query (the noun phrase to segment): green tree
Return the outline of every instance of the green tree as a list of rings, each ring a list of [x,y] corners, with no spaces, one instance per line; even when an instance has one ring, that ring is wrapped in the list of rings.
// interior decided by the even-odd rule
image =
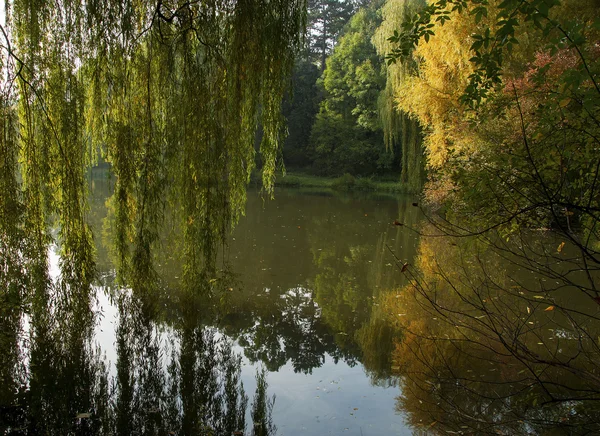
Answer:
[[[393,157],[385,148],[378,114],[377,103],[378,96],[385,85],[385,77],[382,71],[382,63],[371,42],[371,38],[379,22],[376,4],[371,7],[359,10],[351,19],[333,53],[327,60],[327,66],[322,78],[325,96],[311,134],[311,141],[314,148],[315,166],[320,173],[338,175],[347,172],[354,174],[371,174],[391,168]]]
[[[1,208],[19,214],[16,226],[27,230],[42,257],[48,242],[47,220],[58,216],[65,279],[90,281],[93,275],[93,251],[86,217],[85,168],[93,164],[100,150],[116,177],[115,193],[110,202],[115,212],[116,245],[120,255],[120,276],[135,270],[141,284],[152,268],[151,248],[155,245],[167,197],[174,200],[184,226],[185,237],[197,242],[191,245],[185,275],[195,284],[196,274],[214,257],[219,240],[242,212],[246,186],[255,161],[254,141],[259,121],[262,126],[260,141],[263,181],[267,191],[271,190],[284,130],[281,102],[305,24],[305,2],[276,0],[228,2],[125,2],[109,0],[82,2],[67,0],[55,4],[26,0],[8,1],[6,24],[1,30],[2,103],[6,133],[2,138],[4,180],[0,197],[14,199]],[[9,224],[2,222],[2,231],[16,231]]]
[[[306,51],[306,58],[311,62],[318,64],[322,73],[326,67],[326,59],[331,53],[344,26],[352,16],[354,11],[354,4],[348,0],[309,0],[308,5],[308,35]]]
[[[299,60],[295,66],[292,78],[292,92],[284,102],[283,113],[287,120],[288,134],[285,141],[283,151],[283,157],[286,167],[306,167],[310,162],[310,151],[309,147],[310,137],[310,128],[314,123],[319,107],[319,103],[322,95],[316,83],[320,75],[319,68],[311,62]]]

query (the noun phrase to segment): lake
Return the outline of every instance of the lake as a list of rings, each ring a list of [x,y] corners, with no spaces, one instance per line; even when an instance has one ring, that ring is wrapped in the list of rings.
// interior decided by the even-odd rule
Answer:
[[[193,434],[366,435],[429,433],[588,433],[596,430],[598,308],[571,289],[581,277],[569,271],[569,247],[558,250],[567,271],[556,277],[545,270],[550,263],[524,263],[469,243],[441,237],[420,237],[417,231],[434,234],[411,197],[370,194],[348,195],[279,188],[272,201],[249,189],[245,213],[219,250],[215,268],[195,276],[193,287],[182,278],[189,273],[178,225],[167,215],[152,259],[153,271],[132,286],[117,276],[107,200],[111,193],[111,181],[101,176],[91,181],[90,220],[96,247],[96,280],[89,290],[63,285],[59,247],[54,243],[49,250],[49,282],[23,300],[6,298],[3,304],[1,430],[7,434]],[[523,251],[536,249],[540,243],[557,246],[551,235],[533,235],[516,242]]]

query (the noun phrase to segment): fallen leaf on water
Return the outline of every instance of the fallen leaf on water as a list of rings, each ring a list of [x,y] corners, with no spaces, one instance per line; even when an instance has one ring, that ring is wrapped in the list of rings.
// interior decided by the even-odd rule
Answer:
[[[557,251],[560,253],[565,245],[565,242],[563,242],[558,246]]]
[[[555,306],[549,306],[544,310],[547,311],[553,311],[555,308]]]
[[[91,413],[87,412],[85,413],[79,413],[76,417],[76,419],[86,419],[91,417]]]
[[[538,299],[543,299],[544,297],[539,295],[535,295],[534,297],[533,295],[533,298]]]
[[[355,410],[355,411],[359,409],[357,408],[352,409]]]
[[[401,267],[401,272],[405,272],[409,265],[410,264],[407,263],[403,264],[402,269]]]
[[[530,314],[531,312],[531,310],[528,306],[527,308],[527,313]]]

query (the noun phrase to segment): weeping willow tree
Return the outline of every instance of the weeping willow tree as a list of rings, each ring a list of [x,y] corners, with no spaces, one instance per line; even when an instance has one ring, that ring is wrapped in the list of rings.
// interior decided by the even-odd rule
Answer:
[[[400,109],[396,98],[397,90],[405,80],[417,71],[417,64],[411,58],[404,61],[388,65],[386,87],[378,99],[378,107],[384,133],[384,140],[387,148],[399,147],[401,151],[401,181],[416,191],[421,190],[425,177],[421,129],[418,122]],[[423,0],[388,0],[382,8],[383,21],[377,30],[373,38],[373,42],[379,54],[385,56],[391,51],[392,46],[388,39],[405,19],[413,14],[427,3]]]
[[[285,128],[280,107],[296,49],[300,46],[305,20],[305,0],[214,0],[192,1],[158,0],[150,2],[131,0],[48,1],[40,0],[16,0],[6,2],[6,22],[1,29],[0,59],[2,71],[0,161],[0,230],[3,253],[13,246],[12,254],[37,259],[35,263],[42,266],[40,280],[44,280],[47,246],[55,239],[60,242],[62,295],[71,302],[71,290],[88,289],[94,274],[93,246],[87,218],[85,171],[101,156],[110,164],[115,178],[115,192],[109,202],[115,228],[115,241],[120,275],[141,286],[152,272],[152,253],[165,210],[176,210],[184,229],[186,264],[184,279],[192,288],[201,271],[209,271],[221,239],[243,212],[248,180],[257,160],[255,143],[260,143],[263,185],[271,194]],[[51,236],[49,222],[57,223],[58,239]],[[30,255],[19,245],[25,234]],[[78,299],[90,300],[78,290]]]

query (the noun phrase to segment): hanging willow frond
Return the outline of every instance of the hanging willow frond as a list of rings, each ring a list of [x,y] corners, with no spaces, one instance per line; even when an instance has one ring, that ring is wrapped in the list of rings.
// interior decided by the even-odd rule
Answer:
[[[173,1],[100,0],[76,1],[15,0],[7,2],[7,42],[11,42],[12,51],[2,48],[3,59],[13,59],[2,65],[3,77],[17,76],[18,92],[2,106],[19,117],[14,129],[14,147],[6,152],[18,157],[19,162],[9,173],[23,182],[18,184],[3,183],[2,198],[20,198],[25,212],[17,222],[28,223],[40,237],[46,237],[49,217],[57,216],[61,242],[63,280],[67,294],[73,283],[89,283],[93,275],[93,246],[87,219],[85,172],[100,156],[109,163],[116,179],[114,196],[108,201],[113,212],[114,238],[120,276],[142,285],[152,270],[152,256],[167,204],[178,210],[184,231],[187,282],[196,282],[198,272],[211,262],[227,230],[243,214],[247,185],[256,160],[256,144],[260,144],[264,189],[271,194],[284,128],[281,105],[296,50],[300,47],[305,20],[305,0],[237,0]]]

